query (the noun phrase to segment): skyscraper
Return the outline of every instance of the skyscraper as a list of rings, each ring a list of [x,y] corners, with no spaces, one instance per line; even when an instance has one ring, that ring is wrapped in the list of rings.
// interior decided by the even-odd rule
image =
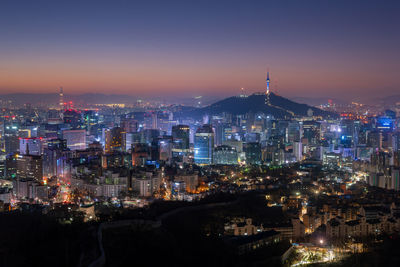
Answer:
[[[43,145],[42,138],[20,138],[19,141],[20,147],[19,145],[19,150],[22,155],[41,155],[43,151]]]
[[[197,130],[195,134],[194,147],[194,159],[195,163],[201,165],[205,165],[212,164],[213,160],[214,137],[214,133],[212,128],[210,124],[205,124]]]
[[[221,165],[233,165],[238,164],[238,155],[236,149],[232,147],[224,145],[222,145],[215,148],[213,158],[214,156],[214,164]]]
[[[72,150],[82,150],[86,148],[86,130],[82,130],[64,130],[63,133],[63,140],[64,138],[67,142],[67,147]]]
[[[126,138],[125,133],[120,127],[115,127],[110,130],[105,131],[105,152],[108,153],[115,151],[121,151],[125,150],[125,146],[124,139]]]
[[[261,147],[260,143],[250,142],[251,143],[246,143],[243,145],[243,149],[245,153],[246,163],[246,164],[257,165],[261,164]]]
[[[177,125],[172,127],[172,134],[174,146],[173,145],[174,151],[180,150],[179,151],[179,152],[183,152],[189,149],[189,144],[190,130],[189,126],[185,125]]]

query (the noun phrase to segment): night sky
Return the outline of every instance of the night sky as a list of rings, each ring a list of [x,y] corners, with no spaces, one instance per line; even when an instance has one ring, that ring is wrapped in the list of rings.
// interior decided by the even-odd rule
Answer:
[[[270,70],[273,89],[286,96],[325,96],[341,98],[350,98],[362,95],[379,96],[400,94],[400,1],[324,1],[320,0],[294,1],[188,1],[53,1],[10,1],[0,1],[0,93],[23,92],[53,92],[62,85],[67,93],[91,92],[142,95],[148,94],[161,95],[171,94],[190,95],[202,94],[229,95],[238,94],[241,87],[245,87],[249,92],[261,91],[265,86],[266,70]]]

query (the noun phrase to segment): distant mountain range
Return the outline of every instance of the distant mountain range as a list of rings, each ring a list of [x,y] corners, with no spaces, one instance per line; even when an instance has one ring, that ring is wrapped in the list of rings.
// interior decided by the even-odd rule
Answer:
[[[337,116],[335,113],[327,112],[309,105],[298,103],[272,93],[270,95],[270,105],[265,105],[265,94],[258,93],[245,97],[233,96],[221,100],[202,108],[191,107],[193,100],[187,99],[186,106],[181,106],[175,114],[179,117],[191,116],[200,117],[204,115],[213,115],[227,113],[236,115],[241,114],[245,114],[250,112],[257,113],[261,112],[272,115],[277,118],[282,118],[296,116],[306,116],[309,109],[311,109],[314,115],[326,117],[333,117]],[[138,98],[130,95],[124,95],[110,94],[112,95],[88,93],[79,95],[65,95],[65,101],[74,101],[75,104],[100,104],[121,103],[130,104],[135,103]],[[27,103],[36,104],[46,104],[53,103],[57,105],[59,98],[58,94],[9,94],[5,95],[0,95],[0,100],[10,100],[17,106]],[[180,102],[177,98],[174,102]],[[185,101],[181,103],[186,104]]]
[[[257,113],[261,112],[263,113],[270,114],[277,118],[281,118],[297,116],[306,116],[308,111],[311,109],[314,115],[325,117],[337,117],[336,113],[329,112],[304,104],[300,104],[283,97],[277,95],[271,92],[270,97],[270,105],[266,105],[265,101],[266,97],[264,94],[255,94],[245,97],[234,96],[222,100],[203,108],[183,108],[178,115],[183,117],[186,115],[192,116],[213,115],[228,113],[236,115],[250,113],[248,112]]]
[[[66,94],[64,96],[64,101],[72,101],[76,104],[110,104],[114,103],[131,104],[135,103],[139,99],[147,99],[156,100],[168,104],[181,104],[195,106],[199,101],[203,104],[210,104],[216,101],[216,99],[220,99],[220,97],[210,96],[192,97],[185,95],[179,97],[173,96],[163,96],[145,97],[129,95],[113,94],[91,93],[87,93],[78,95]],[[33,94],[35,93],[15,93],[11,94],[6,94],[0,95],[0,100],[7,101],[12,101],[13,104],[19,106],[28,103],[35,105],[41,104],[45,105],[49,105],[50,102],[56,105],[59,103],[59,95],[55,93]]]
[[[123,95],[111,94],[111,95],[92,93],[85,93],[87,94],[73,95],[65,95],[64,97],[65,101],[72,101],[77,104],[81,103],[94,104],[124,103],[132,103],[138,98],[128,95]],[[59,99],[59,95],[55,93],[49,94],[38,94],[18,93],[10,94],[0,95],[0,100],[10,100],[16,105],[22,105],[27,103],[34,104],[46,104],[53,103],[57,105]]]

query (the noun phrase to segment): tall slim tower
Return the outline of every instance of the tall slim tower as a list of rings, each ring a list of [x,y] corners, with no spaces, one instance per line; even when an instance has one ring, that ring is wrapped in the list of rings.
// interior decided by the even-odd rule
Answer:
[[[60,87],[59,96],[59,107],[61,111],[64,109],[64,100],[63,87]]]
[[[267,85],[266,92],[266,99],[265,101],[268,106],[270,103],[270,89],[269,87],[270,83],[269,72],[267,72],[267,77],[266,81]]]

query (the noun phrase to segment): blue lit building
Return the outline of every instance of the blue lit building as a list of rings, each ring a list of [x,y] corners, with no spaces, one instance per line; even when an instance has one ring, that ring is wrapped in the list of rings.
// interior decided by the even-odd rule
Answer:
[[[214,133],[212,128],[210,124],[205,124],[197,130],[195,134],[194,147],[194,161],[196,164],[203,165],[208,165],[213,163],[213,159],[214,137]]]

